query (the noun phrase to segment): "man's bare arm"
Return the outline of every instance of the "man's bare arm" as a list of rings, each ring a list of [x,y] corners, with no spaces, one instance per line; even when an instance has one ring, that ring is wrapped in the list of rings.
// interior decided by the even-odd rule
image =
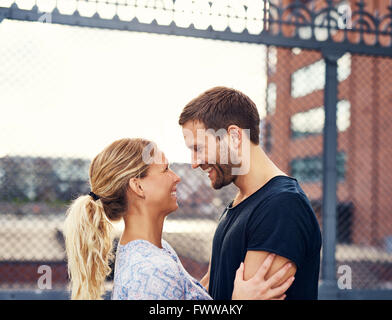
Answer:
[[[266,251],[247,251],[244,263],[245,270],[244,271],[244,280],[248,280],[254,276],[261,265],[270,253]],[[282,256],[276,255],[271,267],[267,274],[265,278],[267,280],[282,267],[286,263],[290,262],[292,265],[278,284],[279,286],[296,273],[297,267],[293,262]]]

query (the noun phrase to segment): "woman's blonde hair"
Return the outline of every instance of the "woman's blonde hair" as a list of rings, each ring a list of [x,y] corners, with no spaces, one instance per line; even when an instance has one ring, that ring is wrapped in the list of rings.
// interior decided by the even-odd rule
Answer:
[[[83,195],[74,200],[67,211],[64,227],[65,240],[68,263],[68,273],[71,283],[72,299],[102,299],[105,290],[104,286],[105,280],[111,271],[109,264],[113,259],[112,247],[113,243],[111,221],[120,220],[125,214],[127,210],[127,192],[130,179],[136,177],[142,178],[147,174],[148,164],[143,161],[143,149],[152,142],[142,139],[121,139],[114,142],[97,155],[90,164],[89,177],[91,191],[100,197],[96,202],[90,195]]]

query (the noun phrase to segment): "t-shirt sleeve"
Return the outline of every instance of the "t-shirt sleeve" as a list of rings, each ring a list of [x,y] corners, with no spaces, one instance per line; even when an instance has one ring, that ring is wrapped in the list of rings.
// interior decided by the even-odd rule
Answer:
[[[311,227],[309,219],[309,213],[308,209],[299,195],[287,193],[282,193],[267,201],[253,212],[248,224],[248,243],[247,250],[258,251],[265,251],[273,253],[286,258],[293,262],[300,268],[307,251],[307,246],[310,240]]]
[[[131,282],[133,286],[125,286],[126,294],[128,300],[180,300],[184,299],[185,290],[184,285],[184,281],[180,274],[176,265],[169,260],[168,261],[162,260],[158,262],[147,260],[134,268]]]

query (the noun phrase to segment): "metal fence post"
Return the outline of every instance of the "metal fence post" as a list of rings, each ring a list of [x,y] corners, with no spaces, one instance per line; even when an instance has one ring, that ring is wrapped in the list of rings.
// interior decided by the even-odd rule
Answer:
[[[336,119],[338,87],[337,66],[337,61],[343,54],[332,50],[323,50],[322,52],[326,66],[325,75],[325,87],[324,96],[325,114],[323,154],[323,195],[322,208],[323,234],[322,283],[320,287],[320,299],[338,299],[338,290],[336,278],[336,263],[335,259],[336,241],[336,207],[337,202],[336,195],[337,178],[336,167],[337,143],[337,126]]]

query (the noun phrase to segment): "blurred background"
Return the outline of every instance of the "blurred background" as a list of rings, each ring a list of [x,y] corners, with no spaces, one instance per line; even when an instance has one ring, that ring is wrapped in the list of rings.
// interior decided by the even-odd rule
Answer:
[[[89,192],[88,170],[91,159],[113,140],[125,137],[144,137],[155,141],[165,153],[173,170],[183,179],[177,190],[179,209],[167,218],[163,236],[176,250],[185,268],[198,280],[207,272],[213,235],[220,215],[236,193],[234,185],[213,191],[207,176],[200,169],[192,170],[190,166],[190,152],[185,146],[177,119],[182,109],[193,97],[214,86],[227,86],[241,90],[256,103],[261,117],[261,146],[281,169],[297,179],[310,199],[319,221],[328,251],[323,251],[320,287],[323,293],[323,281],[333,287],[334,298],[392,298],[392,116],[392,5],[386,1],[265,1],[261,0],[223,1],[40,0],[0,0],[0,153],[0,299],[68,299],[69,291],[62,228],[66,210],[72,199]],[[336,140],[326,128],[326,102],[336,108]],[[51,268],[51,290],[40,289],[37,283],[41,275],[38,271],[43,264]],[[323,42],[334,48],[336,78],[326,72],[330,57],[325,52]],[[335,142],[336,161],[328,162],[324,141]],[[339,287],[340,266],[348,267],[346,288]],[[326,184],[334,186],[334,195],[325,196]],[[117,224],[115,247],[123,225]],[[107,280],[108,295],[112,285],[112,274]],[[364,10],[378,18],[371,20]],[[326,216],[335,223],[326,225]],[[335,96],[328,86],[336,86]]]

